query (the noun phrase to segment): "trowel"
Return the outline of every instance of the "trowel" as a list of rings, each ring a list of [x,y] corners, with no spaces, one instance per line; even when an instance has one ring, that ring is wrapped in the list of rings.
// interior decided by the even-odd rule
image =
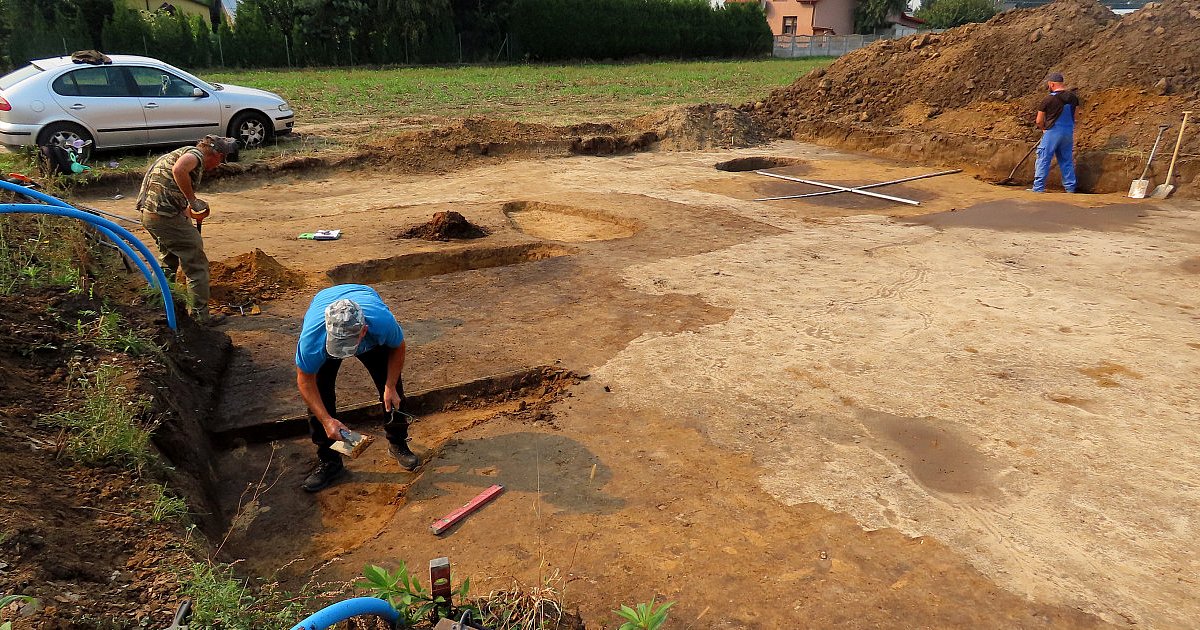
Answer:
[[[1159,125],[1159,130],[1143,172],[1140,178],[1132,181],[1127,197],[1135,199],[1142,199],[1146,197],[1150,182],[1147,177],[1152,162],[1155,156],[1158,145],[1164,132],[1170,125]]]

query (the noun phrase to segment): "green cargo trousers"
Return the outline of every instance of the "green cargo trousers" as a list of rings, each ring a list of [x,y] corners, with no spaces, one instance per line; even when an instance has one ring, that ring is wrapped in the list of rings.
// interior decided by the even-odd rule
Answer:
[[[189,312],[196,320],[206,320],[209,315],[210,281],[209,262],[203,249],[203,239],[194,224],[182,213],[171,216],[165,216],[146,208],[141,214],[143,226],[150,232],[158,247],[160,254],[159,262],[168,279],[174,279],[181,265],[187,279]]]

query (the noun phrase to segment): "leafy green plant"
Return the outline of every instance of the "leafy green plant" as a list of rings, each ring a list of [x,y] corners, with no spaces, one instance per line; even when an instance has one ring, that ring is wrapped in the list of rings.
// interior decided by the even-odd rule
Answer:
[[[394,572],[376,565],[365,566],[363,570],[364,580],[357,582],[354,586],[368,590],[372,596],[386,600],[399,612],[403,625],[409,626],[429,617],[435,609],[450,604],[442,596],[433,597],[427,588],[423,586],[415,576],[410,576],[406,563],[402,561]],[[452,593],[463,601],[468,596],[469,588],[469,577],[457,588]]]
[[[68,429],[63,450],[68,456],[87,465],[118,464],[138,472],[155,458],[149,447],[152,431],[158,424],[154,421],[145,417],[151,405],[147,398],[133,398],[126,388],[116,381],[122,369],[108,364],[99,366],[94,379],[80,378],[78,382],[82,389],[83,403],[76,409],[57,412],[44,416],[44,420]]]
[[[668,611],[674,604],[674,602],[668,602],[656,608],[653,596],[650,602],[637,604],[635,609],[623,604],[620,609],[612,612],[626,620],[617,630],[657,630],[662,627],[666,620]]]
[[[23,602],[27,604],[36,604],[37,600],[31,597],[22,595],[6,595],[0,598],[0,614],[11,605],[16,602]],[[0,630],[12,630],[12,621],[0,621]]]
[[[220,628],[226,630],[257,630],[263,628],[288,628],[304,615],[305,599],[284,591],[275,581],[264,581],[255,588],[235,575],[231,565],[220,563],[197,562],[181,571],[180,580],[184,596],[191,598],[193,602],[192,628]]]

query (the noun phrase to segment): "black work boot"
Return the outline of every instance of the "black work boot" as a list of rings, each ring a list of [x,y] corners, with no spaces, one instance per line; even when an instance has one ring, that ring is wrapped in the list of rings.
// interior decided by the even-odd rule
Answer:
[[[302,485],[303,489],[308,492],[316,492],[323,489],[345,473],[345,467],[339,458],[338,460],[321,461],[311,474],[306,477]]]
[[[413,471],[419,466],[420,462],[419,458],[410,450],[406,442],[398,444],[390,444],[389,449],[389,454],[395,458],[401,467],[408,471]]]

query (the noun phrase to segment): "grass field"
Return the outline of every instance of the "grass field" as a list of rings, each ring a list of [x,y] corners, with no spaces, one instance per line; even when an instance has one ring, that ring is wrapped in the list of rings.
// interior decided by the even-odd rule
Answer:
[[[274,91],[294,104],[300,125],[350,119],[424,115],[457,116],[483,114],[525,121],[572,122],[630,116],[671,105],[710,102],[738,104],[764,97],[772,89],[786,85],[813,68],[830,63],[828,59],[760,60],[619,64],[426,67],[377,70],[344,68],[200,73],[205,80],[230,83]]]
[[[762,98],[775,88],[785,86],[815,67],[827,65],[831,59],[764,59],[754,60],[553,65],[531,65],[350,69],[346,68],[242,71],[214,70],[196,72],[202,79],[270,90],[286,98],[297,112],[297,129],[313,126],[415,116],[459,117],[479,114],[530,122],[567,123],[610,120],[643,114],[666,106],[709,102],[739,104]],[[163,152],[163,148],[142,148],[103,154],[119,162],[118,171],[142,172],[151,159]],[[288,142],[244,153],[243,159],[252,161],[274,155],[309,151],[312,147]],[[33,170],[25,156],[0,151],[0,170],[28,172]],[[320,131],[322,146],[350,145],[361,136],[327,129]]]

